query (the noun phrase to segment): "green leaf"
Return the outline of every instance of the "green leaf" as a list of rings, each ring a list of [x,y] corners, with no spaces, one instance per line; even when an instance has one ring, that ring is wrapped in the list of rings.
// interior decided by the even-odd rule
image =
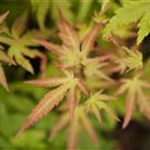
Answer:
[[[138,43],[137,41],[138,45],[149,32],[150,31],[147,25],[145,24],[150,24],[147,22],[149,22],[148,18],[149,18],[148,14],[150,7],[150,2],[146,1],[136,1],[132,2],[127,2],[123,7],[116,11],[116,15],[113,17],[105,28],[103,32],[104,36],[108,36],[110,34],[114,32],[112,31],[118,30],[116,29],[124,25],[129,25],[127,24],[133,23],[138,21],[142,22],[139,24]],[[146,29],[142,29],[145,27],[146,27]]]
[[[137,42],[138,44],[142,42],[145,37],[150,33],[150,16],[149,11],[145,13],[138,26],[139,26],[138,37]]]

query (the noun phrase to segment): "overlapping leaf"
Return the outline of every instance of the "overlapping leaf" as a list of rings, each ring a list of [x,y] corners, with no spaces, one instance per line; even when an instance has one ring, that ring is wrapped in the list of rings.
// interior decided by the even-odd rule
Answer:
[[[32,40],[32,38],[36,37],[40,37],[47,38],[49,34],[48,31],[44,30],[40,31],[34,30],[27,32],[24,30],[26,29],[28,13],[26,11],[25,13],[15,20],[14,24],[13,24],[10,33],[8,30],[8,36],[0,36],[0,42],[9,46],[8,50],[8,54],[11,58],[15,60],[17,64],[18,64],[26,70],[30,72],[30,73],[34,73],[34,71],[32,66],[30,63],[29,59],[25,58],[27,57],[33,59],[37,57],[39,57],[41,60],[41,69],[43,72],[45,68],[46,58],[43,54],[34,48],[32,49],[29,48],[29,46],[36,46],[36,45]]]
[[[67,113],[63,114],[56,124],[53,128],[50,135],[51,141],[58,133],[58,132],[64,128],[69,126],[68,130],[68,134],[67,147],[68,150],[75,149],[77,148],[77,144],[79,143],[80,136],[83,131],[87,132],[87,133],[92,141],[94,143],[95,147],[99,147],[98,135],[97,134],[85,110],[85,107],[82,105],[77,107],[75,113],[75,117],[74,119],[70,124],[69,119],[69,114]]]
[[[101,112],[100,114],[101,110],[107,111],[106,112],[107,114],[113,118],[113,119],[118,120],[115,114],[114,113],[109,107],[106,102],[114,99],[114,97],[106,95],[107,94],[102,94],[102,90],[98,92],[90,96],[90,97],[86,102],[86,111],[88,112],[92,112],[101,124],[102,120],[101,115]]]
[[[149,90],[150,86],[149,82],[146,81],[141,78],[141,74],[139,74],[137,75],[131,79],[122,79],[121,82],[122,83],[118,91],[117,90],[117,94],[122,94],[126,92],[127,90],[126,101],[126,112],[123,127],[124,129],[127,126],[132,118],[134,110],[137,104],[139,108],[144,115],[149,119],[150,114],[149,107],[150,106],[149,99],[145,92],[146,89]]]
[[[59,36],[62,42],[62,45],[60,45],[49,42],[42,40],[35,40],[37,43],[43,46],[51,52],[57,55],[60,63],[59,67],[64,68],[70,68],[75,72],[77,72],[77,74],[81,71],[80,69],[84,70],[85,75],[89,74],[93,74],[100,78],[102,77],[102,79],[109,79],[105,73],[100,69],[106,65],[107,64],[102,62],[104,61],[98,61],[99,59],[101,60],[101,57],[99,58],[94,59],[89,57],[90,53],[95,49],[96,36],[97,37],[99,32],[102,28],[103,27],[102,23],[93,23],[93,25],[91,29],[85,36],[83,39],[80,39],[78,34],[76,30],[64,19],[61,13],[61,11],[59,11],[59,20],[58,24],[59,32]],[[92,67],[90,66],[96,66],[95,69]]]
[[[133,70],[137,71],[143,68],[143,56],[141,52],[137,50],[131,49],[126,48],[128,47],[122,47],[120,51],[120,53],[117,57],[117,55],[113,55],[112,60],[113,58],[113,60],[118,66],[113,69],[116,70],[117,70],[121,72],[122,73],[124,73],[126,70],[127,72],[132,70],[133,72]]]
[[[138,28],[139,26],[138,37],[137,42],[138,44],[142,42],[144,38],[148,35],[150,31],[149,20],[149,16],[150,2],[148,1],[135,1],[133,2],[127,2],[123,7],[116,11],[116,15],[112,18],[106,27],[104,31],[104,35],[106,36],[112,33],[113,33],[113,31],[117,30],[117,28],[122,26],[125,25],[139,21]]]
[[[32,111],[27,120],[21,129],[18,134],[18,136],[21,135],[24,130],[35,123],[48,114],[49,110],[50,111],[57,105],[67,96],[68,105],[70,112],[71,119],[74,119],[71,117],[74,117],[74,113],[76,105],[75,103],[77,102],[75,97],[75,93],[77,89],[77,88],[87,95],[88,95],[88,92],[84,86],[80,81],[80,80],[74,77],[74,76],[67,73],[67,77],[61,78],[56,78],[44,79],[40,79],[26,82],[29,84],[41,87],[57,87],[47,93],[46,93],[39,103]]]

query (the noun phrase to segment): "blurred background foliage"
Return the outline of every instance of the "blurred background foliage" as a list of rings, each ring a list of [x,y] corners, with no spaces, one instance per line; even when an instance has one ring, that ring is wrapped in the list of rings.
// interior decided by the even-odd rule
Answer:
[[[56,57],[48,53],[41,48],[41,51],[47,55],[48,61],[46,72],[41,75],[39,67],[39,60],[38,58],[30,60],[35,70],[35,75],[32,75],[20,67],[13,67],[4,66],[5,68],[8,81],[10,88],[10,93],[6,92],[1,86],[0,89],[0,150],[12,149],[13,150],[23,150],[27,149],[32,150],[38,149],[39,150],[51,150],[66,149],[66,139],[67,133],[65,130],[61,131],[53,141],[49,141],[48,137],[52,127],[54,127],[58,117],[60,115],[58,111],[53,111],[45,118],[31,128],[26,131],[21,138],[17,139],[16,140],[15,136],[24,121],[28,115],[30,111],[36,104],[46,91],[45,89],[33,87],[24,84],[23,81],[41,76],[50,76],[61,75],[61,73],[53,66],[52,61]],[[56,37],[57,25],[57,8],[60,7],[64,15],[67,20],[74,24],[84,32],[87,28],[90,22],[95,11],[100,10],[102,0],[21,0],[0,0],[0,14],[1,14],[9,10],[10,11],[9,15],[6,20],[7,24],[10,29],[16,18],[17,18],[26,11],[29,11],[26,32],[35,29],[42,32],[49,28],[49,34],[47,38],[53,41],[59,42]],[[137,132],[141,133],[148,133],[143,135],[145,139],[144,144],[147,148],[150,142],[150,136],[147,135],[150,134],[150,129],[147,122],[137,112],[134,123],[138,125],[139,130],[131,130],[131,129],[135,127],[130,126],[125,130],[121,132],[121,121],[118,125],[110,120],[112,119],[106,118],[103,123],[99,128],[99,123],[93,119],[93,122],[98,133],[101,147],[102,150],[111,150],[116,148],[120,143],[124,145],[124,138],[126,138],[132,134],[131,137],[136,135]],[[82,137],[78,146],[80,150],[90,149],[94,149],[92,143],[87,134],[83,132],[80,136]],[[124,104],[123,97],[120,97],[116,102],[111,104],[112,106],[120,117],[123,118],[124,112]],[[118,0],[110,0],[109,9],[107,14],[110,18],[121,5],[121,2]],[[107,42],[100,38],[99,36],[98,43],[103,48],[107,48]],[[147,64],[145,71],[145,73],[148,77],[150,73],[150,69]],[[130,142],[134,142],[132,138]],[[139,136],[135,139],[142,137]],[[130,130],[134,132],[132,132],[131,134]]]

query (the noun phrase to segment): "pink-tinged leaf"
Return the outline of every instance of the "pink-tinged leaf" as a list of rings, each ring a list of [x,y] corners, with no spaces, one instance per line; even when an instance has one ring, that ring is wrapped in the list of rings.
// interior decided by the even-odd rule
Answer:
[[[0,24],[3,22],[8,15],[9,13],[9,11],[7,11],[7,12],[0,16]]]
[[[71,121],[75,120],[74,119],[74,115],[76,106],[76,98],[75,91],[75,87],[71,88],[68,92],[67,98],[68,106],[70,114]]]
[[[85,85],[84,84],[82,80],[80,79],[77,83],[77,85],[82,92],[87,96],[89,96],[89,91]]]
[[[87,118],[84,114],[82,117],[82,123],[85,129],[88,133],[89,134],[92,141],[98,148],[99,146],[99,142],[98,137],[89,119],[88,120],[88,116]]]
[[[59,19],[58,23],[59,31],[60,31],[59,36],[60,38],[67,47],[70,48],[75,51],[79,50],[80,46],[80,41],[76,32],[71,26],[64,18],[60,10],[59,11]]]
[[[54,77],[52,78],[44,78],[38,79],[27,81],[24,82],[26,83],[33,86],[42,87],[55,87],[61,85],[65,80],[65,78]]]
[[[71,123],[71,127],[69,129],[68,139],[67,142],[68,142],[67,145],[67,150],[76,150],[76,147],[79,139],[78,136],[80,131],[80,127],[78,121],[74,120],[75,121]]]
[[[119,89],[115,92],[115,95],[119,95],[124,93],[128,88],[128,84],[124,84],[122,85],[121,85]]]
[[[0,83],[8,92],[9,90],[7,82],[7,79],[6,79],[4,71],[0,63]]]
[[[81,48],[83,52],[84,50],[84,52],[87,56],[90,52],[91,51],[93,50],[93,47],[95,43],[96,37],[97,37],[99,33],[101,28],[102,28],[102,25],[100,24],[94,24],[92,28],[89,33],[85,36],[82,43],[82,47]]]
[[[70,115],[66,114],[62,116],[61,117],[61,118],[57,123],[52,129],[51,133],[50,134],[50,140],[53,140],[54,138],[60,130],[64,128],[69,122],[69,116]]]
[[[133,94],[131,95],[128,93],[126,100],[126,111],[123,125],[123,128],[126,128],[130,121],[133,115],[133,113],[135,106],[135,96]]]
[[[61,46],[54,44],[44,40],[42,40],[38,39],[40,40],[36,39],[33,41],[44,47],[51,52],[57,55],[62,55],[61,48],[62,50]]]
[[[44,96],[37,106],[33,109],[31,113],[27,119],[25,123],[19,132],[18,131],[17,137],[19,137],[24,131],[25,130],[32,125],[37,122],[41,119],[48,114],[48,112],[52,110],[55,106],[59,104],[59,102],[63,99],[64,95],[64,94],[67,90],[67,88],[63,86],[60,86],[60,87],[51,91],[44,95]]]

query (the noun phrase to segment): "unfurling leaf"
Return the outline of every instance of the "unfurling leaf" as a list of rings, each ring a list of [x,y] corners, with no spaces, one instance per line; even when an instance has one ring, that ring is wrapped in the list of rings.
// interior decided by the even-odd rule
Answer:
[[[112,109],[107,106],[106,101],[109,101],[114,99],[114,97],[110,96],[107,95],[102,93],[102,90],[96,93],[91,95],[89,99],[87,100],[85,104],[86,104],[86,108],[85,106],[87,112],[89,112],[93,113],[100,123],[101,123],[102,120],[101,115],[101,111],[104,110],[107,114],[113,118],[113,119],[118,120],[118,119],[114,113]]]

